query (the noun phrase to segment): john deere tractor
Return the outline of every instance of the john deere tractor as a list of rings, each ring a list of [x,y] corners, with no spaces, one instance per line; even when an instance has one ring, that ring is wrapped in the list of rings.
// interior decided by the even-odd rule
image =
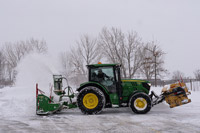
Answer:
[[[89,81],[80,85],[80,86],[77,90],[79,93],[77,98],[77,102],[78,106],[83,113],[86,114],[95,114],[101,112],[103,108],[112,107],[125,107],[130,106],[133,111],[133,112],[142,114],[147,112],[150,111],[152,105],[151,104],[151,100],[149,96],[148,95],[150,88],[150,82],[142,80],[125,79],[121,79],[120,72],[120,65],[116,64],[96,64],[94,65],[88,65],[88,73],[89,71],[88,79]]]
[[[152,106],[160,103],[165,100],[173,107],[188,103],[192,100],[187,98],[187,93],[188,91],[184,83],[180,84],[175,84],[171,87],[170,91],[166,90],[159,96],[152,91],[150,95],[149,94],[150,89],[151,85],[149,81],[134,79],[121,79],[120,68],[120,64],[104,64],[98,63],[100,64],[87,65],[88,71],[88,82],[82,83],[78,89],[77,99],[76,103],[72,102],[72,98],[76,97],[72,90],[68,85],[63,91],[62,86],[62,81],[63,77],[60,75],[54,75],[54,93],[60,96],[60,100],[57,103],[53,101],[53,97],[48,97],[43,94],[38,94],[39,90],[37,85],[37,89],[36,93],[37,97],[36,110],[37,114],[47,114],[59,111],[65,108],[75,108],[78,106],[81,111],[85,114],[96,114],[101,112],[104,108],[123,107],[130,107],[134,113],[140,114],[144,114],[150,111]],[[67,101],[62,100],[66,97],[70,99]],[[65,89],[68,90],[66,95]]]

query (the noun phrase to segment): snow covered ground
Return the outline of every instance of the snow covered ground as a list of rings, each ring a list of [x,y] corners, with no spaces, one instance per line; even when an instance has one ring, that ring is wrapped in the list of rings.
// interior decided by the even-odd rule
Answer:
[[[28,90],[28,88],[19,88],[15,87],[11,88],[5,88],[0,90],[0,133],[15,132],[19,133],[24,132],[64,132],[143,132],[157,132],[200,132],[200,97],[199,99],[200,92],[192,92],[191,98],[192,102],[188,104],[178,107],[171,109],[169,107],[166,103],[162,103],[153,107],[149,113],[142,115],[135,114],[128,108],[121,108],[105,109],[101,114],[95,115],[84,115],[78,110],[80,109],[65,110],[58,114],[51,115],[47,116],[37,116],[35,113],[35,93],[28,94],[30,91],[25,92],[21,95],[21,91]],[[159,88],[155,88],[153,89],[159,92]],[[19,90],[18,93],[13,90]],[[25,96],[26,93],[28,96]],[[32,95],[33,97],[29,97]]]
[[[78,110],[80,109],[65,110],[58,114],[51,115],[47,116],[37,116],[35,113],[36,108],[35,83],[39,83],[39,88],[46,92],[46,95],[49,95],[49,83],[52,83],[52,74],[57,73],[56,70],[59,70],[59,68],[53,65],[48,61],[49,57],[35,55],[31,55],[22,61],[18,67],[18,75],[16,85],[16,87],[7,87],[0,90],[0,133],[31,133],[40,132],[44,133],[77,132],[121,132],[133,132],[142,133],[177,132],[200,132],[200,91],[192,92],[191,98],[192,102],[188,104],[178,107],[171,109],[169,107],[166,103],[162,103],[153,107],[149,113],[142,115],[134,114],[130,108],[115,108],[105,109],[101,114],[95,115],[84,115]],[[160,95],[161,88],[152,88]]]

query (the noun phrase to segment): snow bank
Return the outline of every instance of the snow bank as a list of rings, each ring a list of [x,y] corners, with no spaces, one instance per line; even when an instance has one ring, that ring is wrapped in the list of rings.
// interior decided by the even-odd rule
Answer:
[[[10,87],[12,88],[7,87],[1,90],[0,95],[0,99],[2,102],[0,103],[1,111],[2,115],[6,117],[9,116],[15,117],[16,116],[30,116],[35,115],[36,103],[36,91],[35,87],[37,82],[39,84],[39,88],[43,90],[48,97],[50,93],[50,83],[53,83],[53,79],[52,75],[55,74],[59,74],[59,68],[58,64],[54,59],[53,61],[54,58],[49,55],[36,54],[32,54],[27,56],[21,61],[17,67],[18,74],[17,75],[16,82],[15,86],[18,86],[16,87]]]

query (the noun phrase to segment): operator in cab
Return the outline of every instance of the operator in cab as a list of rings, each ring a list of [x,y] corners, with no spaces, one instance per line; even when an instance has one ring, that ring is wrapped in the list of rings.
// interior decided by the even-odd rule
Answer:
[[[110,77],[106,75],[106,74],[102,72],[102,69],[99,69],[98,72],[97,76],[99,81],[102,82],[100,81],[105,81],[105,78],[108,78],[109,80]]]

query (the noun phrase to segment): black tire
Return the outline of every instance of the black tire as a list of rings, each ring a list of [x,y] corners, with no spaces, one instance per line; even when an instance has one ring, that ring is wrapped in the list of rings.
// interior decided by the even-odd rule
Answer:
[[[100,113],[103,109],[105,105],[105,101],[106,103],[104,94],[99,88],[92,86],[86,86],[88,87],[83,88],[79,93],[77,97],[77,103],[79,108],[82,112],[84,114],[96,114]],[[97,102],[98,100],[97,105],[93,108],[87,108],[84,104],[84,100],[83,102],[84,97],[88,94],[93,94],[98,98]]]
[[[137,93],[135,94],[130,98],[129,105],[133,112],[137,114],[145,114],[150,111],[152,106],[150,97],[146,94],[144,93]],[[138,105],[139,104],[141,105]]]

